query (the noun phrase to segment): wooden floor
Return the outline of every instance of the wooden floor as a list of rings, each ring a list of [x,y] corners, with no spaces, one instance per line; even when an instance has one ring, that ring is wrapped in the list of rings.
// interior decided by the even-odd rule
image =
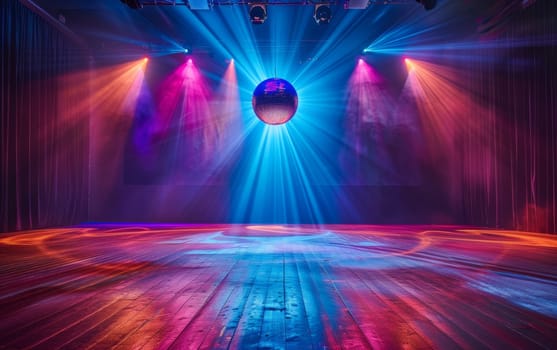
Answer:
[[[453,227],[381,226],[359,226],[345,225],[318,227],[296,226],[166,225],[124,226],[95,225],[86,227],[60,228],[2,235],[0,241],[0,348],[5,349],[102,349],[106,348],[129,349],[446,349],[464,348],[519,349],[557,348],[557,240],[555,236]]]

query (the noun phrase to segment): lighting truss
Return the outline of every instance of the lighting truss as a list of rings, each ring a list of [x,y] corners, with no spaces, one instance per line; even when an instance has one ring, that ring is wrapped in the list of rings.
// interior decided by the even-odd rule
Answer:
[[[307,0],[265,0],[267,1],[259,1],[268,5],[282,5],[313,6],[317,4],[340,5],[346,7],[350,0],[317,0],[313,1]],[[142,6],[185,6],[190,7],[190,1],[186,0],[139,0]],[[210,7],[216,6],[239,5],[248,5],[254,1],[252,0],[208,0]],[[417,0],[368,0],[368,5],[379,5],[402,4],[415,4]]]

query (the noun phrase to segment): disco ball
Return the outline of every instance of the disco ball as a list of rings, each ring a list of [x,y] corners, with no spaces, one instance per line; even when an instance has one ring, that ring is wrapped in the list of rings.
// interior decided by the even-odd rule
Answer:
[[[272,78],[263,81],[254,89],[252,100],[252,106],[255,113],[260,120],[267,124],[274,125],[279,125],[288,122],[294,115],[297,109],[298,103],[297,93],[294,87],[286,80],[278,78]]]

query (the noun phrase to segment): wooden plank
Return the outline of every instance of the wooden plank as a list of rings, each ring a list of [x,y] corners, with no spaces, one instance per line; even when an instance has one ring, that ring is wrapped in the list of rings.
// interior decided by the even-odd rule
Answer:
[[[174,227],[65,228],[0,236],[0,305],[4,314],[0,321],[0,349],[50,348],[71,349],[115,348],[128,349],[321,349],[412,348],[551,348],[557,341],[557,237],[524,233],[437,227],[336,225],[331,227],[250,227],[218,225],[186,225]]]
[[[160,304],[159,308],[163,308],[164,312],[159,313],[142,326],[129,334],[125,340],[117,344],[116,348],[126,349],[131,348],[152,348],[156,347],[167,348],[172,344],[200,310],[211,296],[222,279],[226,276],[227,270],[218,269],[219,266],[210,260],[210,256],[207,256],[210,262],[199,269],[199,273],[192,282],[185,285],[177,284],[170,280],[174,287],[171,292],[166,291],[168,295],[172,295],[171,299],[164,303]]]
[[[269,285],[271,274],[272,266],[269,262],[273,259],[268,255],[264,254],[259,257],[259,268],[254,273],[254,283],[250,293],[247,297],[246,303],[230,344],[230,349],[244,349],[257,348],[257,344],[259,343],[264,311],[264,305]]]
[[[160,347],[165,348],[169,344],[169,349],[198,349],[209,331],[212,325],[214,325],[218,315],[229,298],[232,291],[226,282],[235,269],[239,261],[237,257],[230,257],[229,263],[224,266],[219,264],[215,272],[218,274],[209,280],[211,286],[204,286],[207,295],[205,300],[197,299],[195,294],[189,301],[185,308],[192,306],[198,308],[193,313],[191,319],[186,323],[187,318],[181,317],[181,321],[172,325],[178,325],[177,329],[182,328],[181,332],[176,336],[165,336],[166,340],[158,342]],[[168,342],[168,340],[174,338],[172,342]]]
[[[192,269],[186,269],[182,268],[177,272],[175,268],[171,268],[170,271],[161,271],[159,274],[163,283],[156,288],[136,299],[134,303],[124,308],[102,323],[90,328],[89,333],[81,336],[72,343],[68,344],[70,348],[78,348],[82,349],[91,348],[102,348],[102,345],[108,344],[112,347],[116,346],[138,332],[147,323],[158,319],[159,315],[165,313],[166,307],[173,305],[173,298],[180,290],[189,286],[197,284],[197,280],[203,275],[203,270],[198,268]],[[140,333],[142,339],[148,338],[151,334],[144,331]],[[205,259],[198,259],[199,266],[205,265]]]
[[[304,258],[309,272],[307,277],[312,284],[312,294],[304,296],[306,298],[313,298],[318,304],[318,315],[320,315],[320,325],[324,331],[324,335],[322,342],[319,346],[329,348],[358,349],[370,349],[371,347],[364,335],[347,308],[342,296],[336,288],[333,281],[322,266],[324,262],[328,263],[330,256],[311,252],[312,246],[309,254],[304,253]]]
[[[302,290],[299,272],[297,268],[297,262],[300,258],[299,254],[288,252],[289,254],[285,256],[284,273],[285,305],[285,323],[286,349],[290,349],[294,350],[301,349],[311,349],[316,348],[312,342],[311,332],[308,321],[308,315],[305,306]]]
[[[236,267],[229,277],[228,282],[232,290],[228,298],[218,314],[214,324],[210,327],[202,344],[200,345],[199,349],[212,349],[216,350],[228,349],[236,332],[239,323],[246,309],[248,298],[254,287],[256,278],[258,275],[258,271],[261,265],[258,255],[242,256]]]
[[[63,311],[42,320],[40,324],[33,323],[23,329],[19,329],[6,345],[18,344],[18,347],[35,346],[39,345],[51,348],[61,346],[65,343],[64,338],[71,340],[75,337],[68,334],[72,332],[83,332],[87,330],[85,323],[92,322],[96,319],[102,321],[103,317],[109,317],[119,310],[136,302],[142,295],[159,286],[163,281],[155,274],[147,274],[132,270],[128,272],[120,271],[114,273],[118,277],[124,274],[128,274],[129,279],[120,284],[105,283],[109,280],[113,280],[114,276],[98,278],[88,282],[84,285],[70,286],[61,286],[72,293],[80,294],[82,298],[69,308],[63,307]],[[180,254],[172,254],[161,261],[172,261],[180,258]],[[57,328],[54,332],[53,327]]]
[[[284,256],[277,254],[273,254],[270,261],[268,263],[271,267],[270,275],[267,284],[265,299],[262,306],[263,312],[259,334],[260,334],[260,339],[257,345],[258,348],[269,349],[284,349],[286,346],[285,321],[285,292],[284,269]]]

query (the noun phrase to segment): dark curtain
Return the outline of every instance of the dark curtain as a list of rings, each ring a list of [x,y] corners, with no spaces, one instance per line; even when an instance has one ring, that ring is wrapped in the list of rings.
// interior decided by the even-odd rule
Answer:
[[[461,187],[464,213],[463,221],[468,224],[542,232],[557,233],[557,28],[555,20],[557,16],[555,1],[538,1],[532,6],[523,10],[507,21],[504,32],[495,33],[503,48],[494,50],[491,60],[479,60],[472,64],[474,70],[479,73],[470,84],[487,111],[483,130],[489,141],[487,145],[478,143],[478,138],[471,137],[461,144],[463,182]],[[481,112],[472,110],[470,114],[477,114]],[[497,156],[487,158],[490,153]]]
[[[70,41],[42,18],[15,0],[2,0],[1,5],[1,37],[2,55],[0,64],[1,100],[0,156],[1,160],[0,189],[0,228],[2,232],[77,223],[87,218],[88,177],[87,173],[88,155],[88,117],[84,112],[87,108],[75,108],[76,105],[83,105],[83,99],[71,93],[72,87],[66,85],[72,80],[67,78],[75,68],[83,65],[86,61]]]

